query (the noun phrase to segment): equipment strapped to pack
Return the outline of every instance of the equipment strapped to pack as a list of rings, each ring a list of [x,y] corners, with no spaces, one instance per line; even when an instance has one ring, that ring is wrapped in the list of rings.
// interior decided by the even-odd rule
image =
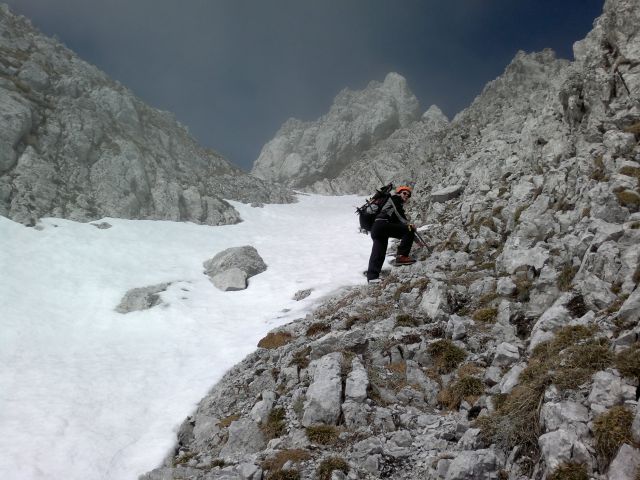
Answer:
[[[356,213],[359,217],[360,229],[365,232],[370,232],[376,217],[384,205],[391,196],[391,192],[394,184],[390,183],[378,189],[377,189],[374,195],[362,206],[356,209]]]

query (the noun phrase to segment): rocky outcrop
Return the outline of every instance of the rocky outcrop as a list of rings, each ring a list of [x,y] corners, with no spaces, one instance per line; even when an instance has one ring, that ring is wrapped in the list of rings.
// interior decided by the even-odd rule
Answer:
[[[420,120],[397,130],[387,138],[373,145],[358,156],[335,178],[321,180],[305,189],[323,194],[346,194],[355,193],[363,195],[369,195],[382,185],[391,182],[396,185],[409,184],[414,185],[417,173],[422,167],[421,163],[431,156],[429,146],[438,142],[449,123],[447,118],[435,104],[425,112]]]
[[[315,478],[323,466],[340,465],[333,478],[456,479],[633,478],[638,475],[638,416],[640,304],[638,298],[640,279],[640,180],[640,121],[637,100],[640,90],[640,4],[631,0],[608,0],[589,37],[576,45],[576,63],[556,59],[551,51],[531,54],[519,53],[500,78],[490,82],[470,107],[429,137],[416,135],[407,147],[423,155],[408,166],[417,176],[410,212],[429,243],[429,250],[415,250],[418,262],[393,272],[377,285],[355,287],[338,292],[308,316],[270,333],[282,342],[268,342],[231,370],[201,403],[195,413],[182,426],[174,455],[144,478]],[[244,454],[225,460],[229,418],[257,421],[267,444],[261,451],[250,445]],[[418,132],[417,122],[402,130]]]
[[[277,133],[274,139],[264,146],[252,170],[253,174],[263,179],[282,183],[297,188],[309,187],[317,182],[325,182],[346,174],[345,170],[367,150],[399,129],[406,127],[419,118],[419,105],[417,99],[410,91],[404,78],[396,73],[389,73],[383,83],[372,82],[362,91],[343,90],[336,98],[329,112],[315,122],[303,122],[293,119],[288,120]]]
[[[204,262],[205,274],[210,277],[211,282],[219,289],[223,291],[227,291],[242,290],[247,288],[247,281],[249,278],[265,271],[267,267],[262,258],[254,247],[250,246],[229,248],[219,253],[212,258]]]
[[[41,216],[54,216],[83,221],[107,217],[183,220],[214,225],[239,222],[239,215],[224,198],[248,202],[288,202],[288,194],[240,171],[215,152],[200,147],[171,114],[148,107],[125,88],[94,67],[84,62],[61,44],[40,34],[26,19],[12,15],[7,6],[0,6],[0,214],[31,226]]]

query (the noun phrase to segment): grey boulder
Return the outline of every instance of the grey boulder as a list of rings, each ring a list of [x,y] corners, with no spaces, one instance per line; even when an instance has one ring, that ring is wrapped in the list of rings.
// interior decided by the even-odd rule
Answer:
[[[466,480],[492,478],[490,474],[495,473],[498,463],[498,459],[493,451],[488,449],[483,450],[469,451],[463,451],[459,453],[449,466],[445,479],[448,480]]]
[[[211,281],[219,290],[226,291],[235,291],[247,289],[247,273],[235,266],[212,277]]]
[[[254,247],[250,246],[241,246],[227,249],[217,254],[212,258],[204,262],[205,273],[216,287],[224,291],[231,290],[241,290],[247,288],[247,279],[265,271],[267,266]]]
[[[318,423],[335,424],[339,418],[342,392],[341,371],[341,366],[342,354],[339,352],[334,352],[324,356],[318,360],[313,378],[313,382],[309,387],[307,391],[307,401],[304,406],[304,412],[302,423],[305,427]]]
[[[610,466],[607,476],[608,480],[635,480],[637,477],[637,472],[640,471],[640,450],[639,450],[627,444],[623,444]]]

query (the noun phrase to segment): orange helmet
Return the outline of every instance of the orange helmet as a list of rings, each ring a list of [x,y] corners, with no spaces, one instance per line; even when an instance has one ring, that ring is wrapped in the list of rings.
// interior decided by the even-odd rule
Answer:
[[[407,191],[411,197],[412,193],[412,188],[409,186],[398,186],[396,190],[396,194],[400,194],[403,191]]]

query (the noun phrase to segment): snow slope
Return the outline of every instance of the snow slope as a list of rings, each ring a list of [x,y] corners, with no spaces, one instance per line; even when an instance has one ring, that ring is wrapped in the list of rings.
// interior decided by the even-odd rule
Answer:
[[[176,428],[223,373],[257,347],[257,343],[270,329],[305,315],[319,299],[342,285],[363,284],[371,240],[358,232],[354,207],[363,201],[356,196],[328,197],[299,195],[299,203],[255,208],[231,201],[245,221],[237,225],[212,227],[186,223],[105,219],[113,228],[99,229],[92,225],[52,218],[43,220],[37,228],[27,228],[0,216],[0,307],[0,479],[130,480],[158,465],[174,444]],[[219,292],[203,273],[202,263],[227,247],[253,244],[268,265],[267,271],[250,279],[249,289],[237,292]],[[113,310],[128,289],[173,281],[161,297],[164,303],[146,311],[119,314]],[[313,288],[312,296],[296,303],[292,298],[297,290]]]

